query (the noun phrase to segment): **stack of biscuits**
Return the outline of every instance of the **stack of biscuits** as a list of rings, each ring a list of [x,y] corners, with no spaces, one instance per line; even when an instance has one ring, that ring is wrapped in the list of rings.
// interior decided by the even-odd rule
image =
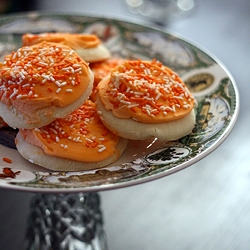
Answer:
[[[84,34],[45,33],[43,34],[26,34],[22,36],[23,46],[16,51],[6,56],[0,67],[0,116],[8,126],[19,129],[15,140],[17,149],[22,156],[31,162],[51,170],[60,171],[75,171],[95,169],[106,166],[117,160],[126,149],[128,140],[143,140],[154,136],[162,140],[176,140],[190,133],[195,125],[194,107],[195,101],[193,97],[177,74],[156,60],[147,61],[112,58],[110,53],[97,36]]]

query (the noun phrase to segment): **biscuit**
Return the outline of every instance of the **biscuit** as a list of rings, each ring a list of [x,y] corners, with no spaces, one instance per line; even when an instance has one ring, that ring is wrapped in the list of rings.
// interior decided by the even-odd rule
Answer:
[[[53,43],[43,42],[37,45],[22,47],[15,52],[5,57],[5,61],[0,66],[0,115],[9,126],[16,128],[32,128],[45,126],[57,118],[64,117],[80,106],[86,101],[92,92],[93,84],[93,74],[87,63],[76,54],[70,47],[64,45]]]
[[[104,124],[114,133],[125,138],[135,140],[143,140],[153,136],[157,137],[161,140],[175,140],[190,133],[194,127],[195,123],[194,107],[195,101],[193,97],[177,74],[170,69],[166,67],[156,60],[150,61],[128,60],[125,61],[112,71],[110,76],[102,80],[98,85],[97,106],[99,113]]]
[[[50,33],[30,34],[29,33],[22,36],[22,40],[23,46],[28,46],[36,44],[44,41],[51,42],[59,43],[70,47],[84,60],[89,63],[102,61],[106,59],[110,58],[110,54],[109,50],[105,47],[101,41],[96,35],[92,34],[87,34],[65,33]]]
[[[103,167],[113,162],[118,159],[126,148],[127,144],[127,140],[116,135],[109,131],[103,124],[97,114],[96,106],[92,101],[88,100],[79,108],[64,118],[58,119],[48,125],[38,129],[20,129],[16,138],[16,145],[17,149],[22,156],[33,163],[48,169],[58,171],[75,171],[95,169]]]

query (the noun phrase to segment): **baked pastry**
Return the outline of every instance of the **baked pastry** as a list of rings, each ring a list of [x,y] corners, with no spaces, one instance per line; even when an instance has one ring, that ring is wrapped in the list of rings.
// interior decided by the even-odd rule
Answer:
[[[105,166],[113,162],[118,159],[125,149],[127,145],[127,140],[119,137],[108,130],[103,124],[98,116],[95,104],[88,99],[82,106],[64,118],[58,119],[48,125],[38,129],[20,129],[16,138],[16,146],[21,155],[31,162],[39,165],[51,170],[62,171],[76,171],[93,169]]]
[[[91,96],[90,96],[93,101],[96,101],[97,86],[102,79],[109,75],[111,71],[124,61],[124,60],[125,59],[112,57],[108,59],[100,62],[92,63],[89,65],[94,75],[94,81],[93,90]]]
[[[178,139],[190,133],[194,127],[195,123],[195,119],[194,110],[195,100],[177,74],[157,61],[145,61],[136,60],[132,61],[125,61],[112,71],[111,75],[102,80],[98,85],[97,103],[97,107],[102,120],[109,130],[122,137],[134,140],[143,140],[151,137],[155,137],[166,141]]]
[[[88,34],[63,33],[43,33],[39,34],[23,34],[22,39],[23,46],[28,46],[36,44],[45,41],[50,42],[54,42],[69,46],[84,60],[87,62],[96,62],[104,60],[110,58],[110,54],[109,50],[105,47],[101,41],[96,35]]]
[[[41,127],[48,124],[57,118],[64,117],[83,104],[87,100],[91,93],[93,86],[93,74],[87,63],[68,46],[55,43],[43,42],[37,45],[21,47],[15,52],[5,57],[5,61],[0,66],[0,115],[9,126],[16,128],[30,128]]]

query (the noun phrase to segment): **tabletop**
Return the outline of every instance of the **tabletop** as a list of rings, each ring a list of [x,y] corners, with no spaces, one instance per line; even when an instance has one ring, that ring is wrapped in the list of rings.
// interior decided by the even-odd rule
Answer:
[[[186,169],[169,176],[147,183],[130,187],[100,193],[104,218],[104,224],[110,250],[140,249],[147,250],[153,249],[158,250],[172,249],[185,250],[239,249],[244,250],[250,247],[250,210],[250,152],[250,132],[248,124],[250,120],[250,113],[248,109],[250,102],[248,84],[250,77],[250,0],[235,0],[197,0],[194,10],[184,17],[178,18],[164,24],[160,28],[180,35],[214,55],[231,73],[238,87],[240,98],[240,111],[236,125],[229,136],[219,148],[202,160]],[[0,249],[9,250],[21,249],[23,241],[29,202],[32,194],[7,190],[0,190]],[[82,14],[91,14],[127,20],[149,25],[154,25],[136,15],[127,11],[123,1],[75,0],[45,0],[41,1],[37,0],[33,10],[53,11]]]

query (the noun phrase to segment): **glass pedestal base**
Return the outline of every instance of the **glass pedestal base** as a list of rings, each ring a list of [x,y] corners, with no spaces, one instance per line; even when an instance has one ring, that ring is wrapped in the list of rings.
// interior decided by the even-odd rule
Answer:
[[[24,246],[24,250],[108,250],[106,236],[103,227],[103,219],[100,206],[100,198],[98,193],[74,193],[72,194],[37,194],[32,198],[30,206],[30,213],[28,219],[26,235]]]

